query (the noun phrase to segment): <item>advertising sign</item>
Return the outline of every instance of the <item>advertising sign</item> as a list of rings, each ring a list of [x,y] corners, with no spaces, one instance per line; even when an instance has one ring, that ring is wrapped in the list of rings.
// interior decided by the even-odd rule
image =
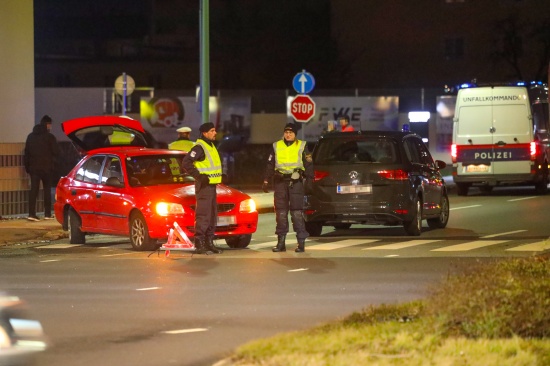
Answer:
[[[316,141],[323,134],[327,132],[329,121],[336,121],[340,115],[345,115],[349,116],[351,125],[357,130],[398,130],[399,120],[398,108],[399,100],[398,96],[381,96],[379,97],[315,97],[315,115],[306,123],[300,124],[303,131],[303,137],[300,132],[299,138],[308,141]],[[287,111],[288,122],[294,121],[291,111],[291,103],[294,97],[290,96],[287,99]]]
[[[196,99],[192,97],[169,97],[155,98],[143,97],[140,101],[140,107],[141,121],[144,129],[151,133],[156,140],[163,143],[170,143],[177,138],[177,128],[185,126],[192,128],[191,139],[196,140],[199,136],[199,130],[202,120],[202,115],[197,109]],[[218,134],[217,139],[221,139],[224,135],[233,134],[238,134],[246,138],[250,137],[251,103],[250,97],[210,97],[209,103],[210,121],[215,124]]]

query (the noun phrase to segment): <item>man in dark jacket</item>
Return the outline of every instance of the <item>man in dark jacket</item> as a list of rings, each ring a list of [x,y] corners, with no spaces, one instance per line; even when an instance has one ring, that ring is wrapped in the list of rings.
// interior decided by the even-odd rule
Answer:
[[[59,148],[56,138],[50,133],[52,120],[48,115],[44,115],[39,124],[34,127],[33,132],[28,135],[25,146],[24,157],[24,163],[26,172],[30,175],[31,183],[31,188],[29,198],[29,215],[28,220],[33,221],[39,221],[36,212],[36,205],[41,180],[42,181],[44,200],[44,211],[45,219],[52,219],[51,206],[51,189],[52,175],[54,170],[56,158],[59,156]]]

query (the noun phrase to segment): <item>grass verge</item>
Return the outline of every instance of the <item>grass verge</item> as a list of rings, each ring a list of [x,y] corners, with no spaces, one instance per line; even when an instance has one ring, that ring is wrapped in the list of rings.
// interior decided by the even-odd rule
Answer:
[[[469,269],[462,274],[450,277],[430,290],[430,295],[424,300],[395,305],[371,306],[342,319],[305,331],[282,334],[266,339],[254,341],[239,347],[227,362],[234,366],[259,365],[270,366],[289,365],[314,366],[323,365],[481,365],[494,366],[550,365],[550,313],[550,262],[546,259],[533,257],[528,259],[503,260]]]

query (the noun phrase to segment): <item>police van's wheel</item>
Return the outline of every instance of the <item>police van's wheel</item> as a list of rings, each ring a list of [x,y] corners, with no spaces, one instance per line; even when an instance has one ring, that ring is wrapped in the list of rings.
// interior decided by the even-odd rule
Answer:
[[[470,185],[469,183],[456,183],[457,189],[457,194],[460,196],[467,196]]]
[[[305,227],[307,232],[312,236],[320,236],[322,232],[323,224],[322,222],[317,222],[313,221],[315,222],[305,222]]]
[[[245,235],[241,235],[230,237],[225,238],[226,244],[231,248],[245,248],[250,244],[252,235],[251,234],[247,234]]]
[[[427,219],[428,226],[433,229],[441,228],[445,228],[448,222],[450,209],[449,206],[449,200],[447,195],[446,194],[442,196],[440,205],[441,207],[440,215],[436,218]]]
[[[79,216],[73,209],[69,209],[67,220],[68,229],[69,233],[69,240],[70,244],[85,244],[85,234],[81,230],[81,220]]]
[[[403,222],[403,225],[405,230],[408,235],[413,236],[418,236],[421,234],[422,224],[422,202],[418,197],[413,204],[413,211],[414,209],[412,220]]]
[[[130,236],[131,244],[134,249],[138,251],[154,250],[158,247],[156,240],[150,238],[146,221],[141,213],[135,213],[131,215],[130,224]]]

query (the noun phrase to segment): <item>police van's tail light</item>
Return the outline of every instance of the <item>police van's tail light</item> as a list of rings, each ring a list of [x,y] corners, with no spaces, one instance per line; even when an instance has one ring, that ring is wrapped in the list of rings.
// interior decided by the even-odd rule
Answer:
[[[329,172],[325,171],[321,171],[315,170],[314,173],[314,181],[318,181],[328,176],[329,176]]]
[[[530,142],[530,157],[532,161],[536,160],[537,152],[537,146],[536,142]]]
[[[409,177],[408,173],[403,170],[399,169],[395,170],[382,170],[377,172],[378,175],[383,178],[391,180],[407,180]]]
[[[457,146],[456,144],[452,144],[451,147],[451,153],[452,163],[456,163],[457,161]]]

